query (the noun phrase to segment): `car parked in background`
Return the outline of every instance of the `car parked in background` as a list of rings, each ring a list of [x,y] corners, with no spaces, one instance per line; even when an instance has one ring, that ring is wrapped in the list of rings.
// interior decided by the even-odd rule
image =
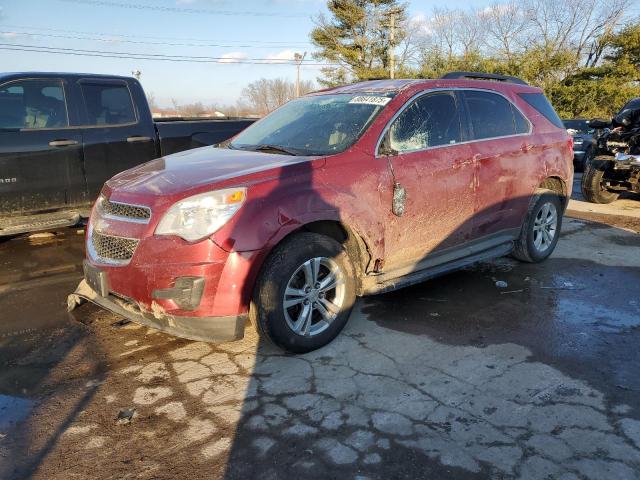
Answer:
[[[184,150],[218,143],[236,134],[255,120],[249,119],[213,119],[153,121],[146,97],[139,82],[135,78],[89,74],[42,73],[0,73],[0,236],[77,224],[81,216],[86,217],[104,182],[115,174],[155,158]]]
[[[71,310],[85,299],[132,320],[182,337],[210,341],[227,341],[242,338],[246,320],[250,317],[262,336],[290,352],[305,352],[321,347],[334,339],[346,324],[356,296],[392,291],[479,261],[510,254],[526,262],[540,262],[552,254],[559,237],[563,215],[572,187],[572,140],[542,91],[515,78],[459,71],[436,80],[389,80],[371,81],[315,92],[287,103],[219,148],[197,149],[161,158],[115,176],[106,183],[88,221],[86,244],[85,278],[68,301]]]
[[[592,161],[597,151],[596,139],[594,137],[595,129],[591,128],[587,119],[567,119],[562,122],[573,139],[574,145],[573,149],[574,153],[574,165],[577,171],[583,171],[588,162]]]

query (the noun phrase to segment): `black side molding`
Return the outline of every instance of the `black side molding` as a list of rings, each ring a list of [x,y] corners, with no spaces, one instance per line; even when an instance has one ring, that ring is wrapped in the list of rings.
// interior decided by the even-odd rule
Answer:
[[[519,78],[511,76],[504,75],[479,72],[456,71],[445,74],[440,78],[444,79],[471,79],[490,80],[504,82],[514,83],[524,85],[528,85],[525,81]]]

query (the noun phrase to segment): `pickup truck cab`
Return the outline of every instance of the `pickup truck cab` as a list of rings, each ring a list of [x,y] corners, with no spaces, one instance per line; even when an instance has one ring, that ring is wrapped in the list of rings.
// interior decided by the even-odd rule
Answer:
[[[54,73],[0,73],[0,236],[76,224],[81,216],[86,216],[106,180],[124,170],[161,156],[192,148],[218,143],[236,134],[254,120],[246,119],[154,122],[142,87],[135,78],[101,75]]]
[[[303,352],[319,348],[333,339],[345,325],[356,297],[401,288],[479,261],[510,254],[526,262],[541,262],[552,253],[559,238],[563,214],[572,189],[572,139],[541,90],[511,77],[465,72],[433,80],[393,80],[365,82],[318,92],[290,101],[218,148],[192,150],[156,160],[117,175],[107,182],[89,220],[86,242],[85,278],[68,300],[71,310],[85,298],[131,320],[191,339],[224,342],[242,337],[246,320],[250,317],[260,334],[288,351]]]

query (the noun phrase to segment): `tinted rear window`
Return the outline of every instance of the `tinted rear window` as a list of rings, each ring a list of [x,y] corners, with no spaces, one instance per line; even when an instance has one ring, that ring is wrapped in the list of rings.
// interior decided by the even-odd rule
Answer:
[[[521,93],[520,96],[554,125],[559,128],[565,128],[563,122],[557,114],[548,100],[542,93]]]
[[[518,134],[528,133],[529,129],[528,123],[520,113],[513,106],[510,101],[498,94],[484,91],[470,91],[463,92],[465,97],[472,125],[474,139],[483,139],[507,136]]]
[[[128,87],[123,84],[107,84],[83,82],[81,85],[86,107],[88,119],[88,125],[94,126],[127,124],[136,122],[136,118],[131,96]]]

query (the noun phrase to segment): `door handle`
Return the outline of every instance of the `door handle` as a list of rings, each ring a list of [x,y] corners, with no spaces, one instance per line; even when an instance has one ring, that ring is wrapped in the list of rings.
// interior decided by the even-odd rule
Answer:
[[[127,138],[127,142],[129,143],[146,142],[153,140],[149,137],[143,136],[131,136]]]
[[[49,142],[49,146],[56,147],[63,147],[77,145],[79,142],[76,140],[61,139],[63,140],[57,140],[51,141]]]
[[[459,168],[470,165],[477,161],[478,160],[474,157],[470,159],[469,158],[459,159],[453,162],[453,168]]]
[[[533,146],[534,145],[525,143],[521,147],[521,151],[525,153],[529,152],[533,147]]]

